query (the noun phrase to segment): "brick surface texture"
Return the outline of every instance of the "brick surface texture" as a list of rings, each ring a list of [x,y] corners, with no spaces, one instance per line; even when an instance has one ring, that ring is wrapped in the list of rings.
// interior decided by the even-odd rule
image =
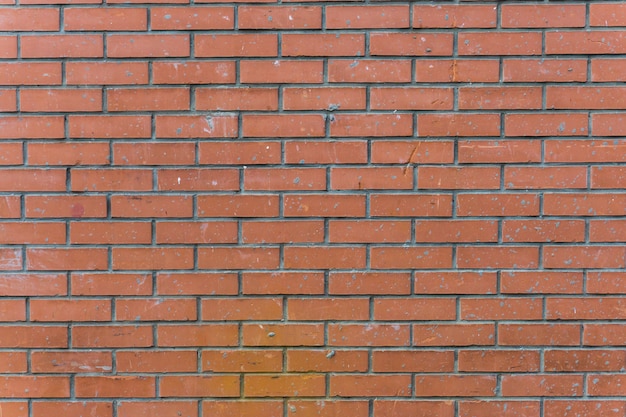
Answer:
[[[0,0],[0,413],[1,417],[624,417],[626,411],[626,131],[626,1],[466,1],[234,0]]]

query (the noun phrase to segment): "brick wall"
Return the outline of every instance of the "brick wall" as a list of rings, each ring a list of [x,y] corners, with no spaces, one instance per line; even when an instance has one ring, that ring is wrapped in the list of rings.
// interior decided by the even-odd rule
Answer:
[[[490,417],[614,417],[626,414],[626,321],[626,219],[626,112],[626,2],[302,1],[129,0],[0,0],[0,374],[0,414],[4,417]]]

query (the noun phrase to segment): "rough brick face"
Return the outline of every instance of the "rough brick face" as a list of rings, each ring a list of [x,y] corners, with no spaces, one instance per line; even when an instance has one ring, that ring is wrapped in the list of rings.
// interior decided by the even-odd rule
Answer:
[[[624,417],[626,354],[626,192],[626,1],[321,0],[0,0],[0,417]]]

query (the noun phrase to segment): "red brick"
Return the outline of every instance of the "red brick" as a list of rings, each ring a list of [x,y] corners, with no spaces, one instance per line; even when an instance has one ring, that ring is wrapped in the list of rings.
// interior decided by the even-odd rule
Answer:
[[[419,221],[415,222],[415,242],[439,242],[443,243],[450,242],[496,242],[498,239],[498,225],[495,221],[475,220],[458,220],[453,222],[446,220],[431,220],[427,221]]]
[[[0,65],[0,76],[3,85],[17,85],[21,86],[28,85],[61,85],[61,62],[2,62]]]
[[[65,321],[70,322],[83,321],[98,322],[109,321],[112,319],[111,308],[111,300],[102,299],[69,299],[65,300],[61,299],[35,299],[30,302],[30,321],[53,322],[61,322]]]
[[[434,299],[428,298],[408,298],[394,297],[392,298],[375,298],[373,301],[373,316],[374,320],[385,321],[403,321],[408,320],[415,321],[438,320],[442,321],[447,320],[455,320],[457,315],[455,309],[456,301],[452,298],[438,298]]]
[[[32,273],[26,274],[17,273],[13,274],[4,272],[0,277],[0,296],[56,296],[67,295],[67,279],[65,274],[36,274]]]
[[[626,339],[623,332],[624,328],[622,324],[610,324],[605,323],[601,324],[585,324],[583,327],[584,331],[583,342],[584,346],[599,346],[603,347],[614,346],[622,346],[626,345]]]
[[[29,415],[28,402],[24,401],[13,401],[9,402],[5,401],[2,406],[3,412],[5,416],[12,417],[26,417]],[[37,414],[35,410],[39,410],[35,407],[43,403],[41,402],[33,402],[33,415],[36,417],[41,417],[47,414]],[[54,402],[46,402],[44,403],[47,407],[50,404],[52,408]],[[104,417],[110,417],[112,414],[108,416],[104,413],[101,415]],[[63,414],[68,416],[71,414]]]
[[[64,9],[64,29],[67,31],[144,31],[148,29],[147,16],[147,10],[144,8],[89,8],[81,7],[79,8],[69,7]]]
[[[107,36],[107,57],[112,58],[148,58],[171,57],[188,57],[190,53],[190,39],[188,35],[182,34],[145,34],[123,35],[113,34]]]
[[[234,28],[234,8],[230,7],[187,7],[182,8],[176,7],[154,7],[150,9],[151,30],[226,30]]]
[[[351,29],[374,28],[390,29],[391,28],[409,28],[409,5],[370,5],[366,6],[326,6],[326,29]]]
[[[58,31],[60,19],[58,9],[48,8],[31,7],[27,8],[3,8],[0,12],[0,21],[3,21],[2,30],[6,32],[29,31]]]
[[[11,322],[26,321],[27,317],[26,310],[26,303],[24,299],[4,299],[0,301],[0,320],[7,322]]]
[[[246,399],[246,401],[240,401],[234,400],[230,401],[222,400],[206,400],[202,402],[202,408],[204,415],[227,416],[229,415],[243,417],[254,417],[260,414],[269,417],[278,417],[283,416],[283,402],[276,400],[269,401],[265,400],[259,401]]]
[[[498,344],[505,346],[578,346],[581,341],[581,336],[580,325],[576,324],[557,324],[553,323],[533,324],[523,323],[525,324],[498,324]]]
[[[84,192],[87,191],[148,191],[152,189],[152,172],[147,169],[109,169],[103,170],[75,169],[71,171],[71,185],[72,191]]]
[[[69,133],[71,138],[149,138],[151,134],[150,116],[136,116],[118,115],[114,116],[108,115],[76,116],[72,115],[68,117]],[[107,73],[112,74],[108,70]]]
[[[119,321],[185,321],[197,319],[196,300],[191,298],[183,298],[171,299],[165,298],[133,299],[125,298],[127,299],[116,300],[116,308],[115,319]]]
[[[545,42],[545,50],[547,54],[572,55],[587,54],[591,55],[600,54],[622,54],[626,49],[626,38],[623,32],[619,31],[575,31],[561,30],[556,32],[547,32]]]
[[[180,116],[158,115],[156,118],[156,134],[157,138],[194,138],[235,137],[237,130],[237,118],[230,115],[225,115],[215,116],[211,115],[203,116]]]
[[[113,406],[112,402],[94,401],[78,401],[74,402],[60,401],[36,401],[32,403],[33,417],[43,417],[47,416],[51,413],[55,415],[63,415],[69,417],[77,417],[91,414],[103,417],[113,417]],[[3,409],[6,414],[7,404],[10,409],[12,403],[3,404]],[[9,412],[9,416],[16,417],[23,417],[20,415],[14,415]]]
[[[418,115],[418,125],[417,129],[420,137],[427,136],[450,136],[455,137],[500,136],[500,116],[496,114],[452,114],[440,113],[438,114],[422,114]]]
[[[509,242],[583,242],[585,233],[585,223],[581,220],[504,220],[502,223],[502,230],[503,240]]]
[[[413,6],[413,28],[495,28],[497,19],[497,11],[495,6],[487,5],[445,5],[433,4],[421,5],[417,4]]]
[[[581,188],[586,188],[587,184],[587,169],[584,167],[526,167],[520,167],[506,166],[504,173],[504,182],[505,188],[512,189],[558,189]]]
[[[518,163],[541,162],[541,141],[537,140],[500,140],[496,141],[484,140],[472,140],[458,141],[458,158],[461,163]]]
[[[405,56],[448,56],[452,54],[453,46],[453,36],[449,33],[419,33],[419,34],[395,32],[372,32],[370,35],[370,54],[373,56],[392,56],[396,55]]]
[[[112,251],[112,268],[115,270],[137,270],[146,269],[150,270],[167,269],[193,269],[193,249],[188,247],[138,248],[129,248],[115,247]]]
[[[234,222],[160,222],[156,222],[156,242],[170,244],[201,243],[237,243],[237,224]]]
[[[540,55],[542,51],[542,37],[541,32],[529,31],[524,32],[463,32],[459,33],[458,42],[459,55],[464,56],[501,55],[505,56],[510,55]]]
[[[190,109],[190,93],[188,88],[157,88],[125,89],[118,88],[107,90],[107,111],[158,111],[177,110],[181,111]]]
[[[412,344],[419,347],[428,346],[432,347],[449,346],[484,346],[495,345],[495,326],[491,324],[416,324],[413,327],[413,337]]]
[[[100,248],[85,249],[76,247],[64,248],[37,248],[31,247],[26,250],[26,266],[28,270],[106,270],[108,265],[107,254],[107,250]],[[3,260],[4,268],[9,267],[7,260]]]
[[[74,218],[80,218],[84,217],[101,218],[106,217],[107,210],[106,205],[106,196],[100,196],[65,195],[59,196],[40,196],[30,195],[25,197],[25,205],[26,217],[31,218],[55,218],[59,217]],[[17,206],[19,209],[19,202]]]
[[[162,142],[156,143],[137,142],[133,143],[117,143],[113,144],[113,159],[115,165],[182,165],[193,164],[195,161],[195,144],[186,142]]]
[[[461,397],[490,397],[495,396],[497,383],[495,376],[467,375],[433,375],[423,376],[417,375],[415,378],[416,397],[446,397],[450,396]]]
[[[14,36],[0,36],[0,58],[17,58],[18,52],[17,40],[17,36],[13,35]]]
[[[323,79],[323,60],[304,61],[296,60],[284,60],[262,61],[243,60],[239,62],[240,68],[240,82],[248,84],[292,84],[300,83],[313,84],[322,83]]]
[[[243,394],[248,397],[323,397],[325,392],[325,377],[322,375],[306,374],[276,375],[249,375],[244,375]]]
[[[377,87],[370,89],[371,108],[377,110],[452,110],[453,106],[453,90],[446,88],[426,88],[404,87]]]
[[[199,169],[162,169],[157,172],[157,186],[160,191],[196,191],[239,190],[239,174],[237,170],[233,169],[211,169],[201,168]],[[156,199],[167,196],[155,196]],[[184,198],[190,202],[191,203],[190,199]]]
[[[231,84],[235,82],[235,63],[230,61],[207,62],[199,61],[193,61],[171,62],[155,62],[152,64],[153,74],[153,82],[160,84]]]
[[[608,87],[594,86],[593,88],[579,87],[566,87],[561,86],[557,87],[546,87],[546,106],[551,109],[622,109],[626,108],[626,100],[624,100],[624,94],[626,90],[620,87]]]
[[[512,136],[587,136],[588,115],[579,113],[553,114],[548,113],[544,114],[520,114],[509,114],[505,116],[505,136]]]
[[[244,171],[244,188],[248,191],[296,190],[317,191],[326,189],[326,170],[322,168],[286,168],[249,168]]]
[[[555,417],[569,414],[577,416],[596,417],[615,417],[619,416],[626,411],[623,403],[619,401],[615,401],[603,399],[595,401],[591,400],[548,400],[544,402],[544,417]]]
[[[301,294],[312,295],[324,293],[324,278],[323,273],[311,272],[306,272],[302,273],[296,272],[244,272],[242,278],[242,290],[243,294],[252,295],[291,294]]]
[[[205,372],[214,372],[218,373],[223,372],[233,372],[237,373],[244,372],[248,373],[265,372],[281,372],[283,367],[283,352],[279,350],[202,350],[202,370]],[[194,360],[197,354],[193,352]]]
[[[19,165],[23,164],[24,160],[24,151],[22,143],[4,143],[0,145],[0,165]]]
[[[541,396],[580,396],[582,393],[583,377],[579,375],[504,375],[501,384],[502,394],[506,396],[518,397]]]
[[[542,106],[542,87],[508,87],[465,87],[459,88],[459,109],[482,110],[520,109],[521,110],[540,109]]]
[[[323,34],[318,33],[310,34],[292,34],[286,33],[282,35],[282,56],[321,56],[325,57],[334,56],[363,56],[365,53],[365,36],[362,34],[341,33]]]
[[[119,417],[165,417],[169,415],[175,415],[183,417],[198,417],[198,402],[194,400],[192,401],[168,401],[160,399],[158,401],[138,402],[131,401],[127,402],[123,401],[118,402],[117,411]]]
[[[252,320],[256,321],[265,320],[281,320],[283,317],[283,301],[278,298],[262,298],[258,299],[250,298],[239,298],[235,299],[223,298],[212,298],[203,300],[201,305],[202,313],[201,317],[203,321],[237,321]]]
[[[135,351],[120,351],[116,353],[116,368],[118,372],[131,373],[141,373],[145,372],[149,373],[184,372],[195,372],[197,369],[197,352],[190,350],[153,351],[145,350]]]
[[[198,212],[200,216],[205,217],[277,217],[279,212],[279,200],[277,195],[199,195],[197,199]]]
[[[254,33],[235,33],[233,34],[199,34],[194,37],[194,49],[196,57],[248,57],[252,56],[257,57],[275,57],[278,53],[278,38],[276,34]]]
[[[0,378],[0,397],[7,398],[67,398],[70,393],[69,377],[65,376],[5,376]]]
[[[65,191],[66,174],[65,170],[61,169],[0,169],[0,191],[19,191],[23,192],[34,191],[44,192],[57,191]]]
[[[174,273],[158,272],[156,282],[157,294],[162,295],[235,295],[238,290],[237,275],[232,273]]]
[[[420,269],[443,268],[448,268],[452,266],[452,252],[451,247],[436,247],[418,246],[412,247],[408,246],[402,247],[371,247],[370,252],[371,269]]]
[[[507,58],[503,60],[503,82],[583,82],[587,80],[587,61],[580,59],[527,59]]]
[[[250,110],[268,111],[278,109],[278,89],[274,88],[236,88],[196,88],[195,93],[196,109],[201,110],[229,111]],[[203,76],[207,71],[202,71]]]
[[[593,246],[545,246],[543,250],[543,260],[545,268],[563,268],[567,269],[572,268],[624,268],[626,260],[626,248],[618,246]]]
[[[386,351],[376,350],[372,352],[372,368],[374,372],[395,372],[399,373],[406,372],[418,372],[422,373],[431,372],[452,372],[454,368],[454,352],[450,351],[400,351],[388,350]]]
[[[335,59],[328,62],[328,78],[330,82],[339,83],[406,83],[411,81],[411,62],[408,60],[386,60],[362,59],[350,60],[346,59],[342,60]]]
[[[245,114],[242,118],[242,127],[244,137],[278,138],[287,137],[322,137],[325,133],[325,122],[322,115],[313,114],[299,115],[290,114],[272,115],[267,114],[261,115]]]
[[[436,401],[394,400],[388,400],[376,399],[374,402],[374,415],[380,416],[381,415],[392,417],[399,417],[409,415],[416,417],[427,417],[431,416],[448,417],[453,417],[455,412],[454,409],[454,403],[451,401]]]
[[[343,164],[354,163],[367,163],[367,142],[354,140],[328,141],[298,140],[285,142],[284,146],[285,158],[285,162],[289,164],[330,164],[339,163]]]
[[[322,25],[322,8],[317,6],[300,6],[296,7],[284,6],[242,6],[238,8],[238,29],[253,29],[257,30],[268,29],[280,29],[284,30],[293,29],[321,29]]]
[[[467,321],[480,320],[540,320],[543,316],[543,311],[542,300],[539,298],[533,298],[510,297],[506,298],[464,298],[460,300],[460,318]]]
[[[583,281],[582,273],[576,272],[536,271],[510,271],[502,273],[501,280],[501,292],[512,294],[547,294],[551,293],[566,294],[578,294],[582,293]]]
[[[439,59],[437,60],[417,60],[415,64],[416,81],[421,82],[497,82],[499,79],[499,71],[500,65],[498,60],[488,59],[469,59],[453,60]]]
[[[459,371],[464,372],[521,372],[525,373],[536,372],[540,371],[540,351],[502,350],[463,350],[459,352]]]
[[[97,143],[28,143],[28,165],[106,165],[110,163],[109,148],[109,144],[102,142]]]
[[[550,5],[532,4],[508,4],[501,8],[502,28],[541,28],[564,27],[584,27],[586,10],[583,4],[572,4],[562,5],[554,4]]]
[[[72,85],[105,85],[128,84],[148,84],[148,63],[144,62],[103,62],[89,61],[87,62],[66,62],[65,65],[67,84]]]
[[[620,371],[626,364],[626,357],[623,351],[605,350],[584,350],[549,350],[545,352],[544,359],[546,371],[551,372],[583,372],[588,371],[592,372],[596,371]]]
[[[479,247],[463,246],[457,248],[457,265],[461,268],[477,268],[498,269],[502,268],[525,269],[532,269],[537,267],[539,263],[539,247],[511,246],[483,246]]]
[[[350,321],[365,320],[369,319],[369,300],[366,298],[353,298],[349,299],[337,298],[311,298],[303,299],[291,298],[287,300],[287,319],[294,321],[315,321],[338,320]]]
[[[310,221],[303,221],[297,220],[295,221],[243,221],[241,227],[242,233],[242,241],[245,243],[287,243],[322,242],[324,239],[324,224],[322,220]]]
[[[588,272],[587,285],[586,289],[588,293],[597,294],[620,294],[625,293],[626,289],[624,287],[625,281],[623,281],[624,276],[623,272],[602,271]]]
[[[114,195],[111,200],[111,215],[115,218],[146,218],[155,217],[159,218],[178,217],[190,217],[192,210],[192,200],[187,196],[151,195],[136,195],[132,196]]]
[[[459,272],[449,272],[442,271],[438,272],[414,272],[414,294],[492,294],[496,293],[496,274],[492,272],[471,272],[467,271]]]
[[[72,347],[77,348],[96,348],[100,349],[104,348],[145,347],[149,347],[153,346],[153,331],[152,326],[124,325],[93,326],[83,325],[85,326],[73,326],[71,331],[72,341]]]
[[[65,224],[58,222],[48,222],[44,223],[40,222],[34,223],[21,221],[20,223],[6,222],[0,222],[0,244],[64,244],[66,239]]]
[[[365,372],[368,367],[368,360],[367,351],[362,350],[358,351],[350,350],[287,350],[287,371],[292,372]]]
[[[353,217],[364,216],[365,212],[365,197],[356,195],[340,194],[327,195],[319,194],[290,194],[284,196],[284,217]]]
[[[112,356],[110,352],[99,351],[85,352],[49,351],[35,351],[31,353],[31,365],[33,373],[109,373],[112,369]]]
[[[348,269],[364,268],[366,261],[366,247],[357,245],[349,247],[327,246],[289,246],[284,248],[283,255],[285,269],[333,269],[337,268]]]
[[[360,168],[336,167],[331,168],[331,189],[338,190],[358,190],[369,189],[378,190],[391,189],[400,190],[402,189],[409,190],[413,189],[413,177],[412,172],[400,167],[364,167]]]
[[[68,348],[68,330],[67,326],[31,325],[26,326],[4,325],[1,327],[2,331],[0,334],[0,346],[3,348],[24,348],[22,349],[39,348],[51,349],[58,348]]]
[[[324,346],[324,327],[320,324],[264,324],[244,323],[242,327],[242,342],[243,346],[275,346],[279,347],[294,346]]]
[[[288,110],[364,110],[366,106],[366,92],[365,88],[359,87],[323,87],[305,88],[285,87],[283,90],[283,109]]]
[[[452,211],[452,199],[451,195],[423,194],[370,194],[370,210],[372,216],[380,216],[411,217],[415,216],[422,217],[447,217],[451,215]]]
[[[538,401],[497,401],[488,400],[484,401],[459,401],[459,417],[478,417],[488,415],[497,416],[506,413],[513,417],[541,417],[541,403]]]
[[[84,34],[60,35],[57,34],[53,35],[25,35],[21,37],[21,58],[102,58],[104,49],[102,35],[90,35]]]
[[[157,326],[157,338],[159,347],[188,347],[231,346],[238,346],[238,326],[235,324],[215,324],[181,325],[182,324],[169,325],[161,324]]]
[[[407,221],[379,221],[357,220],[330,220],[328,227],[328,234],[330,243],[345,243],[374,242],[378,243],[387,242],[408,242],[411,238],[411,224]]]
[[[24,116],[18,117],[8,116],[4,116],[0,118],[0,139],[60,139],[65,137],[63,116]]]
[[[269,269],[274,270],[278,268],[279,262],[279,254],[278,247],[242,247],[233,246],[229,247],[203,247],[198,249],[198,267],[202,269]]]
[[[418,181],[417,185],[419,189],[460,189],[464,190],[473,189],[496,189],[500,188],[500,168],[494,167],[426,167],[420,166],[418,169]]]
[[[598,82],[603,82],[622,81],[626,80],[626,71],[624,64],[626,63],[624,59],[616,58],[596,58],[591,60],[591,81]],[[612,7],[620,7],[621,5],[616,4]]]
[[[600,189],[623,188],[624,181],[622,177],[624,173],[624,169],[620,166],[600,166],[591,168],[591,187],[594,189]]]
[[[411,376],[406,374],[396,374],[394,375],[332,375],[330,379],[330,395],[342,397],[377,397],[382,396],[407,397],[411,395]]]
[[[72,273],[71,278],[71,283],[72,295],[94,296],[109,295],[142,295],[146,296],[152,294],[152,282],[151,277],[147,274],[125,274],[103,273]]]
[[[156,392],[156,383],[154,377],[142,376],[138,377],[132,376],[77,376],[75,380],[75,392],[77,398],[95,398],[106,397],[133,398],[147,398],[154,397]]]
[[[386,347],[399,346],[410,346],[410,329],[408,324],[377,324],[369,323],[367,324],[329,324],[328,331],[328,346],[349,346],[353,347],[374,346]]]
[[[626,159],[626,155],[622,151],[626,146],[626,141],[620,139],[608,140],[580,140],[567,140],[547,141],[545,144],[545,157],[546,162],[621,162]],[[596,116],[616,116],[609,114],[598,114],[593,117],[597,131],[598,125]],[[612,130],[612,123],[609,118],[605,118],[606,123],[606,127]],[[602,167],[606,169],[610,167]]]
[[[544,202],[543,213],[547,215],[560,215],[569,216],[582,215],[580,216],[603,215],[613,216],[626,214],[626,195],[618,194],[601,194],[569,193],[567,194],[555,193],[553,194],[544,194]]]
[[[17,112],[17,95],[15,89],[0,89],[0,111],[7,112]]]

